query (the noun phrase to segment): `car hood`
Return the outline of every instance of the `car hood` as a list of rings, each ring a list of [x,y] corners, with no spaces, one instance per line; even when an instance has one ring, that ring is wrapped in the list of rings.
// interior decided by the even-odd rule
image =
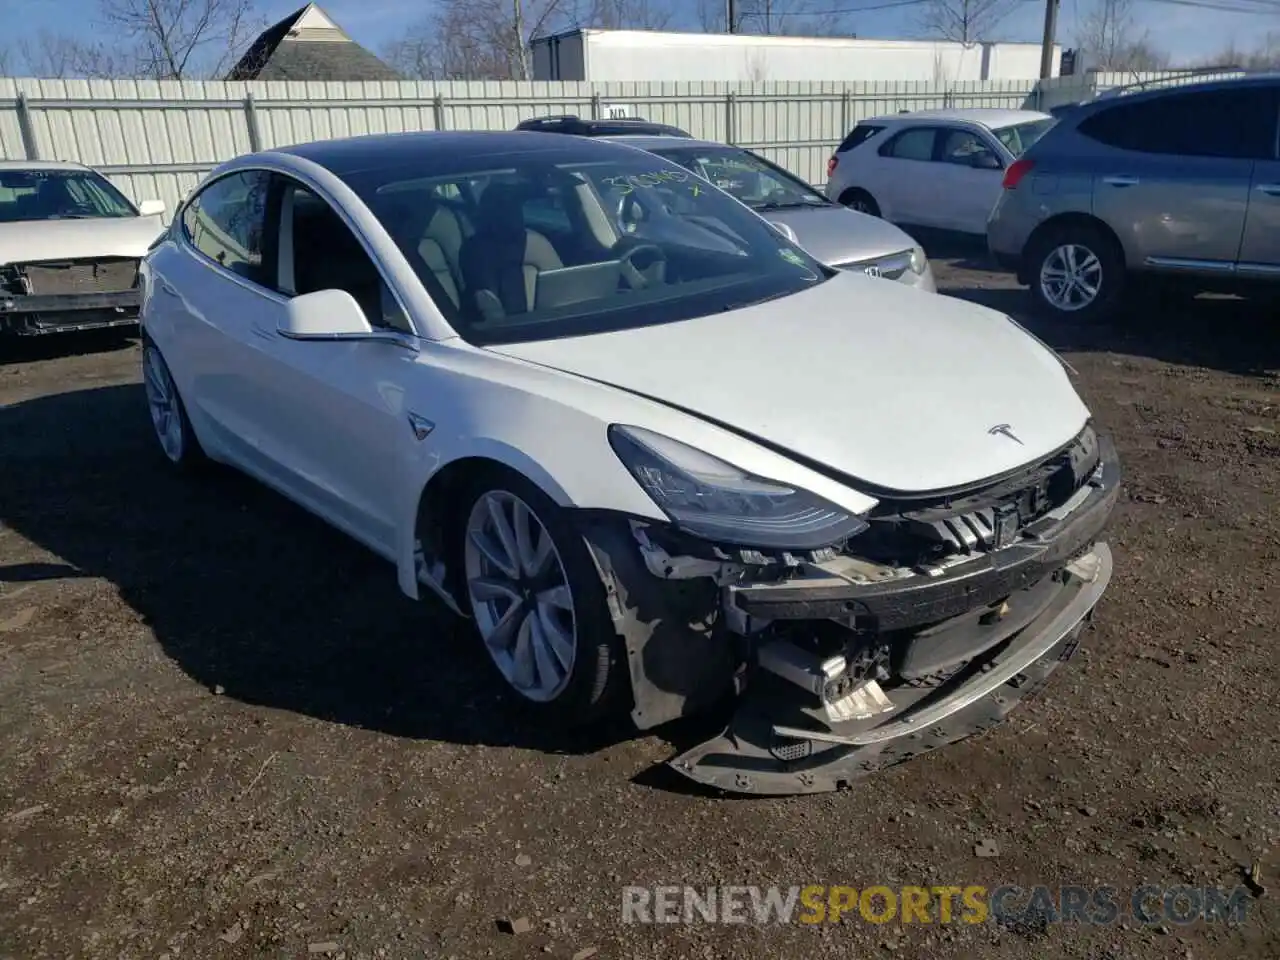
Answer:
[[[28,221],[0,224],[0,263],[31,262],[99,257],[142,257],[164,227],[159,217],[107,218]]]
[[[910,250],[916,243],[907,233],[885,220],[835,205],[757,211],[768,220],[785,225],[793,231],[801,247],[823,262],[832,265],[868,260]]]
[[[618,332],[489,347],[492,351],[598,381],[669,404],[819,464],[869,488],[912,493],[960,487],[1000,475],[1046,457],[1071,441],[1090,416],[1059,360],[1001,313],[950,297],[934,295],[853,273],[843,273],[799,294],[716,315]],[[637,424],[660,431],[660,423]]]

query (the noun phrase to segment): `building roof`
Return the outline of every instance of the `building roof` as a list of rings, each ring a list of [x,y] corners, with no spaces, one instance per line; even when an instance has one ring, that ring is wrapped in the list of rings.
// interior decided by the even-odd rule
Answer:
[[[227,80],[339,80],[399,80],[404,78],[372,53],[355,42],[315,3],[309,3],[259,35],[227,76]]]

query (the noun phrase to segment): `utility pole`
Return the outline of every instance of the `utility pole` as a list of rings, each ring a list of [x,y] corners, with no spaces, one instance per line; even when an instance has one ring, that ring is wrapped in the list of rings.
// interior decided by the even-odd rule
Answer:
[[[735,0],[726,0],[726,18],[727,32],[732,34],[736,32],[737,5]]]
[[[1045,0],[1046,4],[1042,45],[1040,75],[1042,79],[1051,77],[1053,68],[1053,56],[1055,41],[1057,14],[1060,0]]]

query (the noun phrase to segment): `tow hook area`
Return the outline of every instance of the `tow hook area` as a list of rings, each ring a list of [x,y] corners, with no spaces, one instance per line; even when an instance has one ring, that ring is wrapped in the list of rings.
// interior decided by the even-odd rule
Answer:
[[[864,659],[815,656],[788,641],[773,641],[758,648],[755,669],[734,718],[724,732],[669,761],[674,770],[699,783],[730,792],[775,795],[833,791],[850,786],[858,777],[967,737],[998,723],[1017,703],[1036,692],[1056,667],[1076,651],[1080,634],[1111,579],[1112,559],[1106,543],[1095,543],[1088,552],[994,608],[995,623],[983,607],[957,619],[956,631],[995,630],[993,643],[969,659],[929,673],[901,669],[904,653],[891,651],[888,664],[875,655]],[[942,642],[946,632],[931,627],[924,640]]]

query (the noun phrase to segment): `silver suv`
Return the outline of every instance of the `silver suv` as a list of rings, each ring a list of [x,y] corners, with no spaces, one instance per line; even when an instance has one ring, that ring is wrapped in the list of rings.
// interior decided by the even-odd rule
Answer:
[[[997,260],[1017,273],[1019,282],[1029,285],[1037,304],[1050,314],[1081,319],[1101,319],[1115,308],[1128,279],[1139,276],[1177,279],[1197,291],[1239,292],[1249,284],[1280,281],[1280,167],[1277,118],[1280,111],[1280,76],[1268,75],[1104,96],[1066,112],[1057,125],[1006,170],[1002,190],[987,224],[988,246]]]

